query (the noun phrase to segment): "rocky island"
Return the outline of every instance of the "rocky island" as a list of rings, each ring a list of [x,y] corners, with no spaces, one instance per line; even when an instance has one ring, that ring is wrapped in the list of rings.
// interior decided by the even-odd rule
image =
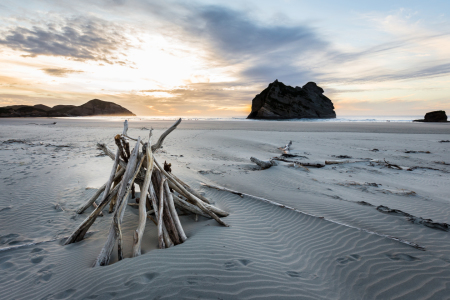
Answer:
[[[434,111],[426,113],[424,119],[414,120],[414,122],[448,122],[447,120],[447,116],[445,112],[446,111],[440,110],[438,111]]]
[[[62,117],[85,116],[96,116],[100,115],[105,116],[135,116],[135,114],[123,107],[117,104],[97,99],[93,99],[84,104],[79,106],[71,105],[58,105],[51,107],[42,104],[38,104],[33,106],[25,105],[19,105],[0,107],[0,117]]]
[[[296,87],[288,86],[276,80],[272,83],[252,100],[252,109],[247,119],[289,119],[312,118],[337,118],[332,101],[323,95],[324,90],[318,86],[313,82],[309,82],[302,87]]]

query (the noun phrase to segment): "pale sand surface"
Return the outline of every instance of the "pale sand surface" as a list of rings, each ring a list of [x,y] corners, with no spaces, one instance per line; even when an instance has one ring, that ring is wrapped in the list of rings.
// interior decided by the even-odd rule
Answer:
[[[95,145],[98,140],[113,147],[113,136],[121,131],[122,123],[79,120],[44,119],[0,119],[0,248],[54,239],[55,241],[0,252],[0,290],[2,299],[450,299],[450,233],[410,222],[404,216],[379,212],[375,207],[357,204],[360,200],[375,205],[383,205],[438,222],[450,223],[450,165],[434,163],[438,161],[450,164],[450,143],[438,143],[450,139],[450,126],[445,124],[401,123],[340,123],[185,121],[166,139],[164,151],[157,156],[172,163],[174,173],[214,201],[217,206],[232,213],[225,220],[231,227],[220,227],[213,221],[201,218],[196,223],[191,216],[181,217],[188,239],[186,243],[169,249],[158,250],[155,225],[147,222],[142,256],[118,262],[106,267],[90,268],[105,241],[112,216],[105,211],[105,217],[99,218],[84,241],[64,247],[63,240],[92,210],[78,216],[74,211],[96,191],[106,180],[113,162],[107,157],[99,157]],[[260,172],[248,159],[252,156],[265,160],[280,154],[279,147],[293,140],[293,153],[305,156],[304,162],[322,162],[335,159],[331,155],[349,155],[355,159],[366,158],[381,160],[407,167],[420,166],[438,169],[395,170],[367,162],[327,166],[321,169],[291,168],[287,162]],[[249,198],[201,187],[200,182],[211,183],[272,200],[324,219],[306,215]],[[130,256],[132,233],[137,225],[137,209],[127,208],[124,219],[125,255]],[[157,137],[172,121],[131,122],[129,136],[148,135],[139,128],[153,126]],[[366,231],[399,238],[420,245],[425,251]],[[22,139],[27,143],[2,143],[10,139]],[[428,151],[432,153],[403,153],[407,150]],[[56,121],[57,125],[33,125],[28,123],[46,124]]]

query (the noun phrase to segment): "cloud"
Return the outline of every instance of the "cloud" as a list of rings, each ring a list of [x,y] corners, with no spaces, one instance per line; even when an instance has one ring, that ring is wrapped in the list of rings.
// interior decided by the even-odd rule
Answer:
[[[47,74],[52,76],[59,77],[65,77],[69,74],[76,73],[82,73],[85,71],[77,70],[73,70],[65,68],[47,68],[43,69],[40,70],[44,71]]]
[[[115,63],[122,64],[126,63],[119,58],[118,51],[128,48],[128,39],[122,32],[121,28],[109,22],[96,18],[77,17],[75,18],[68,18],[61,20],[55,20],[55,23],[48,23],[44,25],[27,28],[20,26],[13,27],[3,33],[0,39],[0,44],[15,50],[24,52],[27,56],[34,57],[39,55],[56,56],[60,56],[79,61],[84,61],[88,60],[105,62],[111,64]]]
[[[240,79],[253,82],[271,82],[276,79],[284,80],[290,78],[295,78],[296,83],[300,84],[312,77],[313,72],[308,68],[301,68],[301,61],[310,55],[327,52],[330,47],[329,43],[321,37],[315,29],[307,25],[276,25],[264,23],[251,18],[247,13],[220,6],[209,6],[191,5],[183,10],[184,16],[169,18],[184,33],[178,34],[180,38],[195,45],[202,45],[208,52],[208,59],[218,66],[229,66],[233,65],[239,70],[236,74]]]

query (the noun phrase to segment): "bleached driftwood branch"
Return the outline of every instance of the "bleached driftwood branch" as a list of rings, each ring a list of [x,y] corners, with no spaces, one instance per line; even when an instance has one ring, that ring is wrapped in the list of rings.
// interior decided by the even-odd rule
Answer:
[[[267,169],[271,167],[271,166],[275,166],[277,165],[275,161],[272,160],[268,161],[263,161],[258,159],[254,157],[251,157],[250,160],[256,164],[262,169]]]

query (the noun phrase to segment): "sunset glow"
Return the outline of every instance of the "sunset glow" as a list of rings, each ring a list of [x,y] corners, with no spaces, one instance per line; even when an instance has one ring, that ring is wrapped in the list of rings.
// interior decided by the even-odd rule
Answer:
[[[345,1],[338,7],[331,1],[308,2],[302,1],[285,1],[276,6],[270,1],[247,2],[201,1],[186,3],[174,1],[3,1],[0,5],[1,24],[0,37],[0,106],[41,103],[46,105],[69,104],[79,105],[95,98],[115,102],[142,116],[190,115],[227,117],[231,116],[244,117],[249,113],[252,98],[276,79],[292,86],[301,86],[312,80],[325,90],[325,95],[332,99],[338,115],[421,115],[425,112],[437,109],[450,110],[450,23],[446,12],[450,10],[450,2],[438,1],[439,5],[428,5],[419,1],[381,1],[375,6]]]

